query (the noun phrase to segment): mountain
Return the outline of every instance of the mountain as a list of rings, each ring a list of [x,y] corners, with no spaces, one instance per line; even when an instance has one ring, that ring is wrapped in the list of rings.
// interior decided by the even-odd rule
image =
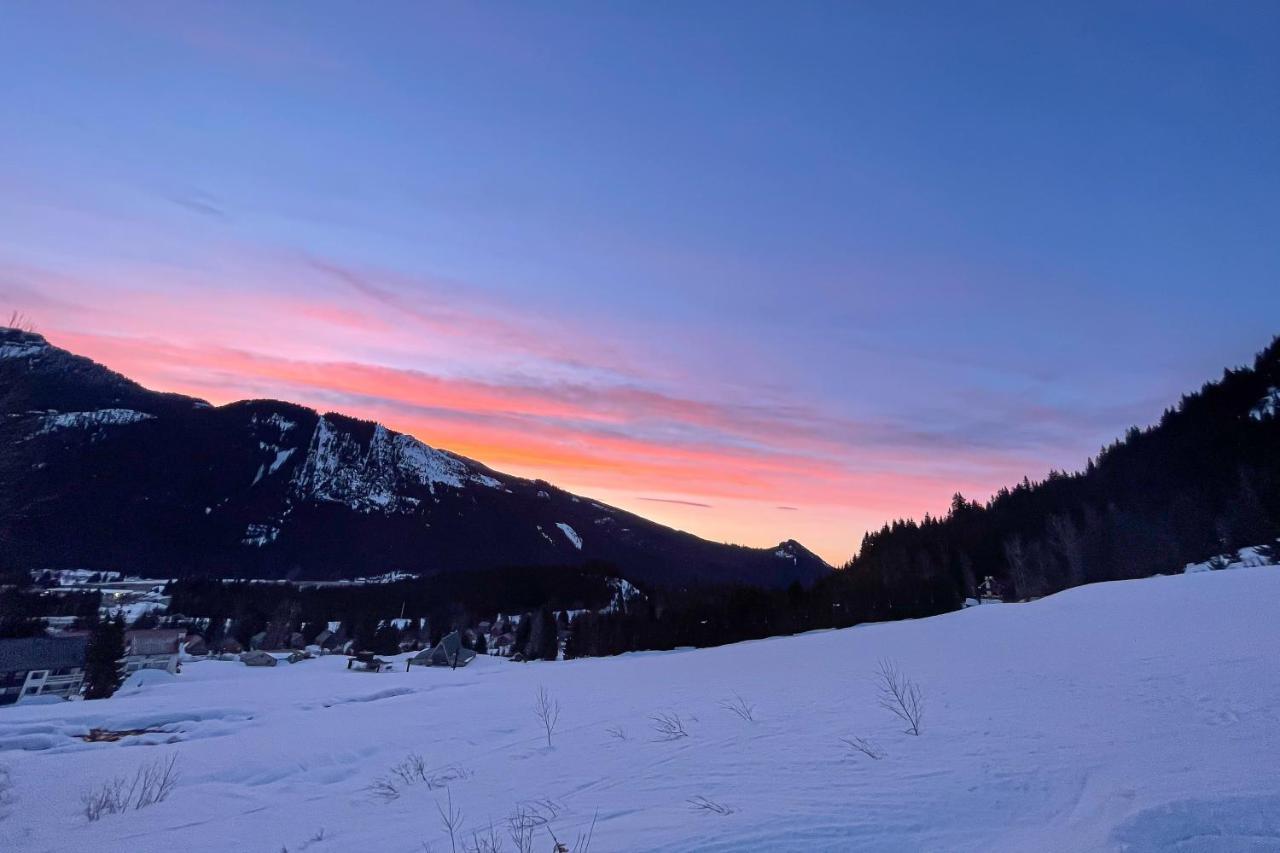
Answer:
[[[1043,482],[1024,481],[981,506],[957,495],[946,517],[896,522],[866,536],[857,558],[822,584],[843,590],[880,618],[889,613],[920,615],[955,608],[987,575],[995,578],[1010,597],[1035,597],[1085,583],[1150,576],[1221,555],[1234,555],[1241,547],[1263,545],[1273,548],[1280,531],[1280,338],[1276,338],[1248,367],[1229,370],[1165,412],[1156,426],[1132,429],[1075,474],[1053,473]]]
[[[504,474],[374,423],[272,400],[251,400],[215,407],[199,399],[153,391],[27,331],[0,330],[0,568],[45,569],[78,568],[124,571],[155,576],[222,576],[280,578],[345,578],[395,572],[428,573],[507,566],[606,562],[630,580],[662,584],[743,583],[777,586],[812,582],[831,571],[822,560],[793,540],[765,550],[714,543],[549,485]]]

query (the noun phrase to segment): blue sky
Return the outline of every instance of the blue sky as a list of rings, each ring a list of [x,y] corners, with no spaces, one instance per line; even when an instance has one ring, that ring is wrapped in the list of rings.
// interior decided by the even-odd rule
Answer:
[[[538,475],[711,537],[766,545],[792,535],[838,561],[885,518],[939,511],[956,488],[980,497],[1009,481],[1079,464],[1100,445],[1263,346],[1280,328],[1280,5],[1258,4],[719,4],[122,4],[11,5],[0,27],[0,303],[27,311],[49,335],[151,383],[223,401],[262,393],[368,415],[519,474]]]

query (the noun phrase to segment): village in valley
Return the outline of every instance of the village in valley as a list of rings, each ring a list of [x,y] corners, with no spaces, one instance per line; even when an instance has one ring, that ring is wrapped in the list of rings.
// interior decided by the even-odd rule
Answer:
[[[531,613],[498,613],[460,625],[456,619],[433,626],[429,617],[390,617],[377,620],[362,638],[356,626],[338,619],[307,623],[299,620],[296,608],[282,608],[280,620],[268,620],[261,630],[237,638],[237,622],[171,612],[170,580],[132,577],[118,573],[68,570],[32,573],[31,586],[20,594],[44,603],[39,616],[29,618],[25,629],[10,612],[5,637],[0,638],[0,705],[37,704],[84,698],[87,659],[94,635],[115,623],[120,627],[119,686],[178,676],[187,665],[214,663],[261,667],[296,664],[329,654],[347,656],[349,670],[373,673],[416,666],[465,667],[480,654],[514,661],[561,658],[571,632],[571,621],[584,611],[539,609]],[[303,588],[331,587],[350,589],[415,580],[416,576],[396,572],[390,575],[329,582],[305,582]],[[618,580],[614,599],[603,609],[606,613],[643,598],[643,594],[628,582]],[[255,581],[261,586],[278,586],[271,581]]]

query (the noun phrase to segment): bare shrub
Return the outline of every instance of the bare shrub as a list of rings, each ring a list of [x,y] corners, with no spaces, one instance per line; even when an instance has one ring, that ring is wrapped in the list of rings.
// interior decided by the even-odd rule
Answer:
[[[874,760],[880,760],[885,757],[885,753],[878,747],[874,744],[860,737],[850,737],[848,738],[841,738],[841,741],[848,746],[851,751],[862,754]]]
[[[548,747],[552,746],[552,736],[557,725],[561,710],[559,700],[553,699],[545,687],[539,686],[535,701],[535,714],[544,728]]]
[[[417,753],[410,753],[404,760],[391,768],[390,774],[405,785],[411,785],[428,780],[427,763],[424,757]]]
[[[924,704],[923,693],[915,682],[899,670],[893,660],[883,659],[879,662],[875,677],[878,686],[879,700],[881,707],[895,715],[907,725],[905,732],[916,736],[920,735]]]
[[[455,809],[452,800],[451,791],[447,791],[447,805],[443,806],[437,801],[436,805],[442,825],[449,834],[452,853],[457,853],[457,835],[462,825],[463,815],[460,809]]]
[[[734,714],[744,721],[751,722],[755,721],[754,713],[755,707],[736,692],[734,692],[733,698],[724,700],[719,703],[720,707]]]
[[[452,765],[439,769],[431,769],[422,754],[410,753],[406,758],[391,768],[387,774],[374,780],[366,789],[376,798],[389,802],[399,798],[407,788],[421,784],[425,785],[428,791],[446,787],[452,782],[469,778],[471,772],[457,765]]]
[[[605,730],[609,736],[617,740],[622,741],[628,740],[628,736],[625,730],[621,727],[616,726],[614,727],[609,727]]]
[[[94,822],[108,815],[146,808],[164,801],[173,792],[178,776],[176,768],[177,755],[173,754],[166,758],[158,758],[137,768],[132,778],[125,776],[115,777],[81,794],[84,817],[90,822]]]
[[[684,723],[679,714],[665,712],[661,712],[650,716],[654,730],[658,734],[657,741],[669,741],[684,738],[689,736]]]
[[[536,832],[546,827],[561,813],[562,807],[554,801],[548,799],[518,804],[507,819],[508,833],[519,853],[531,853]]]
[[[428,773],[425,782],[429,790],[447,787],[450,783],[467,779],[473,775],[472,771],[455,764],[434,772]]]
[[[400,797],[402,793],[401,788],[393,778],[387,777],[378,777],[365,789],[376,798],[383,800],[385,802],[390,802]]]
[[[594,830],[598,819],[598,809],[593,816],[592,821],[586,831],[578,833],[572,847],[561,841],[556,835],[550,826],[546,828],[554,844],[553,853],[589,853],[594,834]]]
[[[127,811],[128,777],[119,776],[105,782],[92,789],[81,794],[81,800],[85,817],[90,822],[98,821],[104,816]]]
[[[599,813],[598,810],[594,813],[592,821],[587,830],[578,834],[572,849],[572,853],[589,853],[593,839]]]
[[[138,810],[162,802],[171,794],[177,780],[176,764],[177,758],[176,752],[165,759],[161,758],[141,767],[135,776],[131,789],[133,795],[133,809]]]
[[[470,842],[463,845],[464,853],[501,853],[504,849],[504,842],[491,821],[486,832],[473,831]]]
[[[733,807],[711,800],[703,796],[695,796],[687,801],[691,810],[697,811],[706,814],[713,814],[725,816],[732,814],[736,811]]]

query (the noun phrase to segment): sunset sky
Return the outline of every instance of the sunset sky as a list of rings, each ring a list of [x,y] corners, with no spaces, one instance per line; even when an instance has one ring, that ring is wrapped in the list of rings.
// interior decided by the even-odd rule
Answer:
[[[944,511],[953,491],[983,499],[1001,485],[1079,465],[1100,446],[1261,349],[1280,326],[1280,4],[946,4],[927,13],[899,3],[607,3],[293,3],[9,3],[0,16],[0,310],[23,310],[52,342],[94,358],[150,386],[220,402],[270,396],[373,419],[506,472],[545,479],[708,538],[763,546],[794,537],[836,564],[852,556],[864,531],[892,518]]]

